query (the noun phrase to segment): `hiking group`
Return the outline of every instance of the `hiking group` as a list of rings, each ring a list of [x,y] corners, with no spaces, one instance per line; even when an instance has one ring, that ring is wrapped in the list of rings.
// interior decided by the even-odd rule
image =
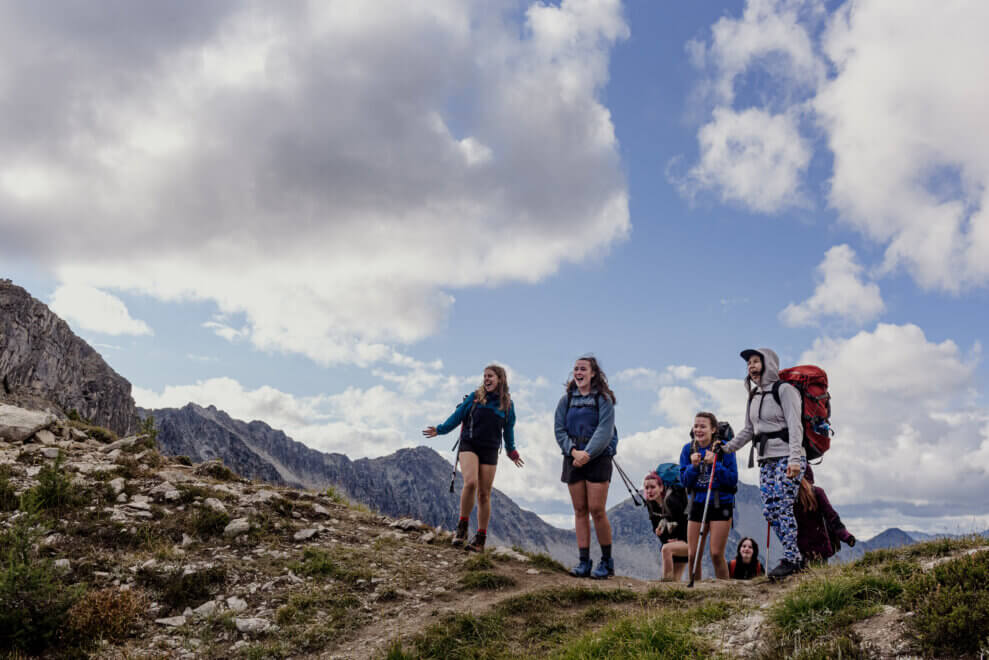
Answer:
[[[739,540],[736,557],[728,563],[725,553],[733,522],[738,475],[735,453],[750,442],[749,468],[758,460],[763,517],[776,535],[782,548],[782,561],[767,575],[778,580],[805,568],[807,561],[825,560],[837,551],[840,543],[856,544],[820,487],[815,486],[807,460],[820,457],[830,447],[830,408],[826,374],[815,366],[802,366],[780,371],[778,355],[769,348],[742,350],[747,370],[744,381],[748,398],[744,426],[737,435],[711,412],[698,412],[677,463],[662,463],[643,480],[643,497],[653,530],[661,543],[663,580],[680,581],[688,564],[690,584],[701,577],[701,559],[707,541],[716,578],[748,579],[765,573],[755,539],[748,537]],[[579,356],[554,413],[554,434],[563,457],[561,481],[567,485],[573,507],[579,561],[570,572],[574,577],[607,578],[615,573],[611,528],[605,507],[614,467],[629,486],[628,478],[615,462],[618,440],[615,422],[616,397],[594,355]],[[514,442],[515,413],[504,368],[491,364],[484,369],[482,385],[468,395],[445,422],[422,431],[429,438],[461,428],[454,450],[463,474],[459,519],[452,543],[472,551],[483,551],[491,512],[490,497],[501,445],[518,468],[524,465]],[[600,559],[595,566],[590,557],[591,519],[600,549]],[[469,518],[477,501],[479,529],[468,543]]]

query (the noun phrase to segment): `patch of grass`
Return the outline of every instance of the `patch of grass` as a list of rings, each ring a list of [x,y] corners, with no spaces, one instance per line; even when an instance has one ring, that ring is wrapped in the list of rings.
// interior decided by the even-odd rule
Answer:
[[[646,599],[652,601],[662,603],[682,603],[691,600],[703,598],[703,594],[699,591],[690,590],[683,587],[668,587],[654,586],[649,589],[646,594]]]
[[[360,611],[360,600],[351,594],[342,593],[338,590],[313,589],[300,593],[291,594],[287,603],[276,611],[275,621],[291,641],[293,655],[299,652],[318,652],[337,639],[345,632],[359,627],[365,623],[368,617]]]
[[[232,481],[240,478],[233,471],[218,460],[214,460],[202,464],[195,470],[199,474],[209,476],[219,481]]]
[[[90,437],[106,444],[119,440],[119,436],[111,430],[83,421],[82,418],[74,419],[70,417],[68,421],[69,426],[80,430],[84,432]]]
[[[524,614],[559,608],[567,608],[595,603],[624,603],[636,601],[638,597],[636,593],[627,589],[604,589],[580,587],[555,587],[513,597],[502,602],[498,607],[506,612]]]
[[[327,551],[320,548],[311,547],[304,550],[302,561],[293,563],[293,568],[299,573],[312,577],[334,578],[353,585],[359,580],[365,580],[368,584],[372,576],[371,572],[363,567],[364,559],[349,552],[343,550],[335,552],[333,556]]]
[[[83,494],[73,483],[69,474],[63,470],[64,456],[61,450],[54,462],[42,467],[38,475],[38,484],[24,493],[22,506],[25,510],[36,509],[59,514],[82,505],[84,501]]]
[[[124,639],[137,627],[147,606],[146,600],[141,593],[133,590],[123,591],[115,587],[86,592],[72,607],[68,613],[67,627],[71,637],[83,643],[98,639],[117,641]]]
[[[500,657],[505,646],[506,634],[506,627],[503,620],[499,617],[488,615],[479,616],[468,613],[458,613],[445,615],[441,621],[430,627],[412,640],[414,651],[410,656],[393,647],[389,652],[389,658],[491,658]]]
[[[689,618],[680,612],[662,612],[646,617],[627,617],[608,625],[601,632],[589,633],[560,652],[556,657],[563,659],[586,660],[597,658],[655,658],[659,659],[708,658],[714,654],[708,643],[690,630]]]
[[[478,553],[476,554],[472,554],[469,558],[465,560],[462,566],[463,570],[471,571],[488,570],[494,568],[494,563],[487,553]]]
[[[221,535],[224,529],[230,521],[230,516],[224,512],[215,511],[205,507],[197,509],[192,515],[191,520],[191,526],[200,537],[207,538]]]
[[[854,575],[827,576],[803,582],[774,606],[770,612],[769,618],[785,636],[797,636],[808,641],[873,615],[885,604],[895,601],[904,589],[899,581],[886,575]]]
[[[20,501],[13,486],[10,482],[11,471],[8,465],[2,465],[0,468],[0,511],[10,512],[15,510],[19,507]]]
[[[912,632],[924,650],[933,655],[958,655],[979,653],[983,646],[989,646],[989,551],[982,551],[974,554],[953,559],[936,566],[929,573],[916,575],[907,583],[903,601],[915,614],[908,620]]]
[[[50,559],[39,557],[34,549],[41,534],[36,513],[30,512],[19,516],[7,530],[0,535],[0,643],[0,650],[37,654],[53,646],[65,624],[66,618],[82,591],[80,586],[64,584]]]
[[[192,466],[192,461],[190,457],[185,455],[179,455],[171,457],[172,462],[181,465],[188,466]]]
[[[227,578],[226,569],[221,566],[214,566],[185,574],[181,568],[160,572],[150,568],[141,568],[137,574],[137,583],[158,593],[160,601],[174,609],[180,610],[187,606],[200,604],[211,597],[215,591],[225,583]]]
[[[326,488],[324,495],[333,502],[347,507],[350,503],[349,499],[338,489],[331,485]]]
[[[489,571],[478,571],[467,573],[460,578],[460,583],[463,588],[469,590],[494,590],[517,585],[517,581],[514,578]]]

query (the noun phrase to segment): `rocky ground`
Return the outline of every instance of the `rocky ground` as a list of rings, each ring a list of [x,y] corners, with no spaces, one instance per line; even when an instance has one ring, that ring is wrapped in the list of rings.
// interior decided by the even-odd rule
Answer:
[[[502,611],[501,626],[524,628],[485,656],[540,654],[621,618],[640,619],[693,600],[701,613],[692,634],[727,657],[766,657],[767,609],[801,582],[699,583],[695,589],[617,577],[602,583],[569,578],[550,558],[497,547],[481,556],[450,547],[449,534],[412,520],[383,517],[335,494],[282,488],[243,480],[216,461],[194,465],[182,457],[162,457],[148,435],[119,438],[101,429],[0,403],[0,552],[8,563],[1,587],[0,628],[6,649],[22,648],[56,657],[157,658],[298,658],[441,657],[451,652],[428,651],[427,637],[449,633],[444,627],[465,625],[472,630],[443,644],[471,644],[491,612]],[[909,651],[903,611],[888,605],[871,613],[849,633],[868,657],[898,657]],[[13,587],[17,557],[38,571],[32,593]],[[454,656],[475,657],[461,648]],[[929,571],[942,560],[930,559]]]

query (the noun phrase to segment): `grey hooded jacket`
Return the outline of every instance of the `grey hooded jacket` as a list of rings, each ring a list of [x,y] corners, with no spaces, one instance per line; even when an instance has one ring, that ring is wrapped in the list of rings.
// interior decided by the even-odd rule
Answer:
[[[782,406],[778,405],[771,392],[773,384],[779,380],[779,358],[773,350],[766,348],[760,348],[755,351],[762,356],[764,367],[760,383],[756,384],[756,394],[751,397],[746,415],[744,427],[725,447],[730,451],[736,451],[751,441],[755,441],[755,435],[779,431],[785,427],[788,431],[789,442],[776,438],[769,439],[758,456],[759,461],[776,458],[789,457],[790,461],[797,461],[806,455],[803,445],[803,425],[801,417],[801,396],[794,386],[784,383],[779,387],[779,394]],[[745,380],[746,388],[750,390],[753,386],[751,379],[747,376]]]

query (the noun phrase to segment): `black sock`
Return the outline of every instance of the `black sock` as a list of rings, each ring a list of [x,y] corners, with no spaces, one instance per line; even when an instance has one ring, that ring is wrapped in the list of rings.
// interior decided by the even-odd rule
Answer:
[[[611,559],[611,547],[612,549],[611,543],[607,545],[601,545],[602,560],[607,560]]]
[[[589,561],[590,558],[589,547],[579,547],[579,557],[580,561]]]

